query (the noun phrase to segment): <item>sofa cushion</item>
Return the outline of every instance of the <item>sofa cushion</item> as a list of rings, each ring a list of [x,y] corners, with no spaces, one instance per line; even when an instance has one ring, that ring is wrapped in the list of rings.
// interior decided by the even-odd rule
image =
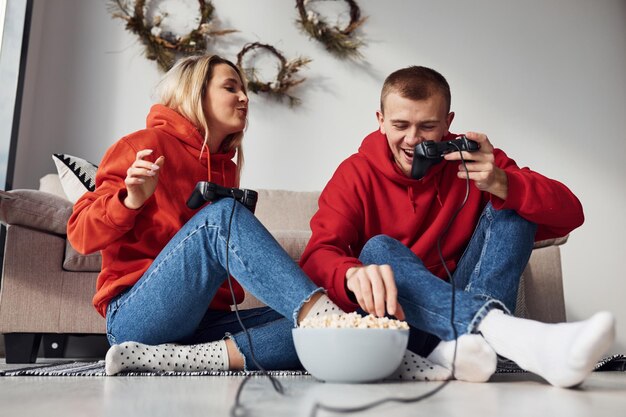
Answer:
[[[99,251],[88,255],[81,254],[75,250],[67,240],[66,241],[65,254],[63,262],[63,269],[68,271],[81,272],[98,272],[101,270],[102,260],[101,255]]]
[[[18,189],[10,191],[0,191],[0,221],[6,224],[13,225],[18,225],[62,235],[66,234],[67,222],[72,212],[72,204],[67,199],[56,196],[52,194],[36,190]]]
[[[533,248],[535,249],[542,248],[550,246],[557,246],[562,245],[567,242],[569,235],[565,235],[567,236],[557,238],[547,239],[540,241],[535,242]]]
[[[295,262],[299,262],[302,254],[310,238],[311,234],[310,230],[270,230],[270,232],[282,247]]]
[[[293,230],[310,231],[309,225],[311,218],[318,209],[318,201],[320,192],[274,190],[260,189],[255,213],[257,217],[268,230]]]
[[[60,179],[57,173],[50,173],[40,178],[39,183],[39,190],[53,194],[63,198],[68,199],[63,189],[61,184]]]
[[[97,167],[96,165],[84,159],[70,155],[62,154],[53,154],[52,158],[56,166],[61,182],[64,191],[69,200],[74,204],[86,191],[93,191],[95,188],[95,178]]]

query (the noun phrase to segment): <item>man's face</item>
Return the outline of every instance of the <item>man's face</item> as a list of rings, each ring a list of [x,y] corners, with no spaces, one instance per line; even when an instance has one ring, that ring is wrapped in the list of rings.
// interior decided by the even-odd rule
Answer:
[[[435,94],[424,100],[417,101],[405,98],[396,92],[391,92],[384,100],[384,114],[377,112],[377,116],[381,133],[386,135],[394,160],[400,169],[406,176],[410,177],[414,146],[426,140],[439,141],[449,132],[449,128],[454,117],[454,112],[447,113],[447,104],[442,94]]]

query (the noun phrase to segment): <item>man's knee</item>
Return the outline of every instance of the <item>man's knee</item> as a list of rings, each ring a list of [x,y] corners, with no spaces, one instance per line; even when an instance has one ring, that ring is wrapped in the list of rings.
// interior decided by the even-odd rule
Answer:
[[[497,210],[489,202],[485,209],[485,213],[493,224],[503,224],[507,228],[523,231],[534,234],[537,228],[536,224],[527,220],[522,217],[514,210],[509,209]]]
[[[400,242],[386,235],[381,234],[373,237],[368,240],[364,246],[359,257],[360,261],[365,264],[382,264],[388,263],[387,260],[389,255],[394,247],[401,245],[404,246]]]
[[[363,248],[359,256],[359,260],[364,264],[375,264],[379,265],[390,264],[394,264],[398,259],[415,256],[411,250],[401,242],[389,236],[381,234],[370,238]]]

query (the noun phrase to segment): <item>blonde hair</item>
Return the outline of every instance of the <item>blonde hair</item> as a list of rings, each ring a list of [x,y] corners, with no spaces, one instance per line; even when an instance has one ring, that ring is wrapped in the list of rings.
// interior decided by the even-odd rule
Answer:
[[[201,150],[208,149],[210,134],[203,104],[209,83],[213,76],[214,68],[219,64],[226,64],[234,69],[242,81],[242,90],[247,94],[244,78],[235,64],[217,55],[202,55],[200,56],[191,56],[180,59],[163,77],[157,87],[157,94],[161,104],[174,110],[190,121],[204,136],[204,142]],[[237,171],[236,184],[238,185],[244,161],[242,144],[244,132],[242,131],[229,135],[220,146],[220,151],[225,152],[235,150],[237,157]]]

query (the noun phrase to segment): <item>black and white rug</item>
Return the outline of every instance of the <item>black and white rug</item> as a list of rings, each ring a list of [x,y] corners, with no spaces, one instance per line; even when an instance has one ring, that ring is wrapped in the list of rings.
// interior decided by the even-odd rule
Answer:
[[[0,369],[0,376],[106,376],[104,369],[105,365],[103,360],[92,362],[68,362],[49,364],[38,366],[24,367],[1,371]],[[123,376],[249,376],[260,376],[264,374],[259,371],[207,371],[185,372],[121,372],[116,375]],[[309,375],[304,371],[278,370],[276,371],[267,371],[267,373],[273,376],[294,376]]]
[[[105,376],[104,361],[96,361],[94,362],[66,362],[19,368],[0,371],[0,376]],[[263,372],[257,371],[201,371],[197,372],[121,372],[117,376],[262,376]],[[626,355],[616,354],[600,361],[593,371],[626,371]],[[499,358],[496,373],[521,373],[526,372],[510,360]],[[273,376],[305,376],[309,375],[306,371],[294,370],[266,371]]]

